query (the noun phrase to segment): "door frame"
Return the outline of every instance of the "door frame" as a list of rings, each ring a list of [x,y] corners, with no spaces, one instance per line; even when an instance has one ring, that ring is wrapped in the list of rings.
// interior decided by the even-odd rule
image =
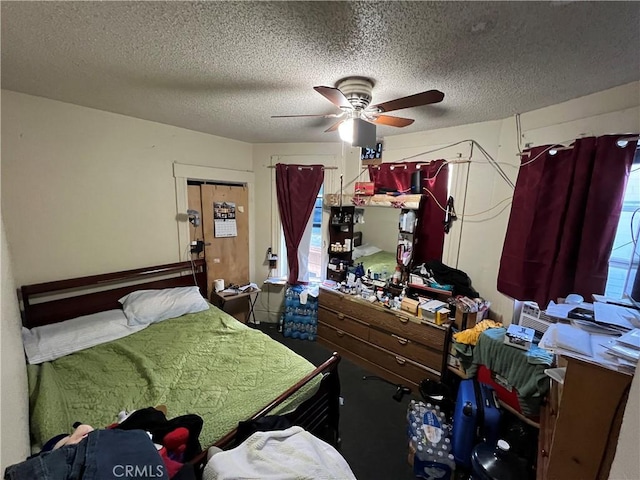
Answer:
[[[184,164],[173,162],[173,175],[175,180],[176,196],[176,215],[178,234],[179,260],[189,260],[188,248],[190,242],[187,211],[188,205],[188,198],[187,181],[191,180],[223,184],[246,184],[248,191],[249,251],[249,271],[250,279],[254,278],[255,272],[255,244],[253,236],[255,231],[254,202],[255,176],[253,172]]]

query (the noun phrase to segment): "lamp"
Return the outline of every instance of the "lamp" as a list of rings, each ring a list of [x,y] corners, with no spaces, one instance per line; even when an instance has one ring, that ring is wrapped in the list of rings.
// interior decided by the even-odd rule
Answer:
[[[376,144],[376,125],[360,118],[354,117],[348,118],[339,125],[338,130],[341,139],[345,142],[349,143],[354,147],[374,147]]]
[[[354,118],[349,118],[341,123],[338,128],[339,134],[341,140],[352,145],[353,141]]]
[[[188,209],[187,212],[189,222],[193,224],[197,228],[200,224],[200,212],[196,210],[190,209]]]

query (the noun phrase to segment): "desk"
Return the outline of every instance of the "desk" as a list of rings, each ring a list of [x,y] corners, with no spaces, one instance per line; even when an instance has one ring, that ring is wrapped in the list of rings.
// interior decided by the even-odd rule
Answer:
[[[255,318],[254,307],[261,289],[254,288],[243,292],[213,292],[211,300],[213,304],[225,312],[230,314],[240,321],[244,323],[251,321],[251,323],[258,324]],[[242,318],[238,318],[237,314],[242,314]]]
[[[537,474],[537,480],[591,479],[598,480],[606,480],[615,454],[620,427],[629,391],[633,376],[569,357],[561,357],[558,364],[567,367],[564,386],[553,381],[547,403],[543,407],[541,412]]]

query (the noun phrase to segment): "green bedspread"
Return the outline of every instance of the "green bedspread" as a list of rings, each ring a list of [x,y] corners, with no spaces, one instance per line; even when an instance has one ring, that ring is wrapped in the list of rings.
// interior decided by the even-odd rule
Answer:
[[[39,365],[28,365],[31,416],[30,425],[33,445],[36,449],[53,436],[71,431],[73,422],[79,421],[100,429],[115,422],[118,412],[166,404],[169,418],[189,413],[200,415],[205,420],[200,440],[204,448],[237,426],[238,421],[246,419],[314,369],[312,364],[261,332],[248,327],[214,307],[206,311],[158,323],[128,337],[94,347]],[[315,393],[321,380],[317,377],[275,412],[289,411]]]
[[[370,270],[372,274],[378,273],[386,278],[391,277],[395,271],[397,264],[395,252],[380,251],[371,255],[360,257],[354,260],[355,265],[362,261],[365,273]]]

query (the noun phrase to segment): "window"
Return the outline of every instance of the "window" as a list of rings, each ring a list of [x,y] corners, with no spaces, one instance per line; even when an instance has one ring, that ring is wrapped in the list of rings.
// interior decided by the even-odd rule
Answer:
[[[310,279],[320,281],[322,276],[322,246],[323,242],[322,227],[322,215],[323,193],[323,187],[322,185],[317,197],[311,218],[312,226],[309,260],[309,267]]]
[[[636,213],[640,207],[640,149],[636,154],[626,188],[623,205],[609,262],[608,275],[605,292],[605,296],[617,299],[623,298],[624,289],[630,267],[634,264],[637,269],[639,259],[634,257],[634,238],[637,242],[640,231],[640,213]]]
[[[310,240],[310,244],[308,261],[309,279],[312,282],[320,282],[322,279],[322,260],[323,254],[322,250],[323,240],[322,225],[323,207],[323,195],[324,185],[322,185],[316,198],[314,208],[309,220],[311,231]],[[280,250],[283,254],[280,261],[279,275],[283,277],[287,277],[288,267],[286,253],[286,245],[283,233],[281,229],[280,234]],[[302,241],[304,242],[304,236]]]

